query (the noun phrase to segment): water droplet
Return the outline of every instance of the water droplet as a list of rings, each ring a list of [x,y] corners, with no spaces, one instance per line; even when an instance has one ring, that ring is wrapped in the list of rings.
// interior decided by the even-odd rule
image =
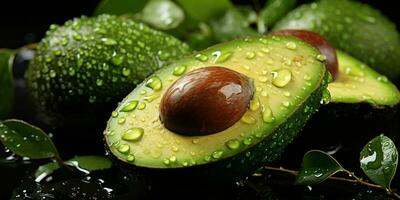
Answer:
[[[97,79],[96,82],[97,87],[98,86],[102,86],[103,84],[103,80],[101,79]]]
[[[237,139],[232,139],[228,141],[224,144],[228,147],[228,148],[234,150],[234,149],[238,149],[240,146],[240,141]]]
[[[126,112],[128,112],[133,110],[137,107],[138,103],[138,102],[137,100],[133,100],[129,102],[119,111]]]
[[[118,120],[118,124],[124,124],[126,120],[125,118],[121,118]]]
[[[163,164],[167,166],[170,165],[170,160],[168,159],[164,159]]]
[[[156,91],[159,91],[162,87],[162,81],[156,76],[151,77],[149,80],[148,79],[145,85],[150,88]]]
[[[139,94],[142,95],[144,95],[148,92],[146,90],[142,90],[142,92],[141,90]]]
[[[161,96],[158,94],[154,94],[149,96],[144,97],[144,100],[150,103],[159,97]]]
[[[51,78],[57,77],[55,76],[57,75],[56,72],[54,70],[50,70],[49,75]]]
[[[247,113],[246,113],[242,116],[241,120],[243,123],[248,124],[254,124],[256,121],[256,119],[249,114]]]
[[[172,151],[177,152],[179,151],[179,148],[175,146],[172,146],[171,149]]]
[[[56,56],[60,56],[62,53],[62,51],[60,50],[57,50],[53,51],[53,54]]]
[[[325,55],[321,54],[318,54],[316,57],[317,60],[323,62],[327,60],[325,59],[327,59]]]
[[[230,51],[226,52],[216,51],[212,53],[212,56],[216,57],[215,58],[213,62],[216,63],[222,63],[229,59],[233,54],[234,53]]]
[[[180,66],[176,66],[173,71],[173,75],[178,76],[180,76],[185,73],[187,67],[184,65],[178,65]]]
[[[132,128],[128,130],[122,135],[122,138],[123,140],[135,142],[140,140],[142,137],[144,133],[144,129],[142,128]]]
[[[216,151],[212,153],[212,158],[217,159],[221,158],[223,154],[223,151]]]
[[[132,71],[128,68],[123,68],[122,71],[122,75],[125,76],[129,76],[131,72]]]
[[[101,41],[106,45],[116,45],[118,42],[116,40],[109,38],[101,38]]]
[[[199,53],[200,54],[196,54],[195,57],[196,59],[202,62],[204,62],[208,60],[208,57],[206,55]]]
[[[259,102],[258,98],[254,98],[250,103],[249,107],[251,111],[255,111],[258,110],[260,106],[260,102]]]
[[[253,138],[254,137],[250,136],[248,137],[243,140],[243,144],[247,146],[253,143]]]
[[[133,154],[129,154],[127,157],[127,161],[130,162],[134,162],[135,160],[135,156]]]
[[[252,59],[256,56],[255,52],[249,51],[251,52],[247,52],[246,55],[246,59]]]
[[[112,59],[112,63],[115,65],[121,65],[123,62],[125,57],[121,55],[115,55]]]
[[[297,46],[294,42],[289,42],[287,43],[286,44],[286,48],[291,49],[289,50],[294,50],[298,47]]]
[[[112,111],[111,116],[114,118],[118,117],[119,113],[116,111]]]
[[[288,107],[290,107],[291,103],[288,101],[284,101],[283,100],[282,105],[287,108]]]
[[[275,117],[273,115],[272,111],[268,105],[264,105],[263,108],[262,117],[264,122],[267,123],[273,123],[275,121]]]
[[[138,105],[137,109],[140,110],[142,110],[146,108],[146,104],[144,102],[140,102]]]
[[[259,81],[264,83],[268,81],[268,77],[266,76],[259,76],[258,79]]]
[[[376,80],[377,78],[377,81],[381,82],[386,83],[388,82],[388,78],[386,76],[380,75],[381,76],[377,76]]]
[[[272,72],[273,76],[272,84],[276,86],[277,87],[283,87],[287,85],[291,80],[292,76],[291,72],[287,69],[281,69],[275,72]]]
[[[129,152],[130,150],[130,146],[127,144],[123,144],[119,146],[118,149],[119,152],[125,154]]]
[[[265,91],[261,91],[261,94],[260,95],[264,97],[267,97],[268,95],[269,94]]]

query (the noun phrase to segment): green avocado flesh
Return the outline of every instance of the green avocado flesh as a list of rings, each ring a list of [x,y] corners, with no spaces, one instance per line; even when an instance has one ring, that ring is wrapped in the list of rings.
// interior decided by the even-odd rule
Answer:
[[[339,64],[339,72],[336,80],[328,84],[328,89],[331,95],[331,102],[336,103],[368,103],[377,106],[393,106],[400,103],[400,93],[394,84],[389,81],[388,78],[376,72],[363,63],[352,57],[340,51],[337,51],[337,55]]]
[[[62,26],[52,25],[46,36],[39,44],[35,55],[27,72],[28,86],[35,101],[43,112],[52,112],[57,113],[63,110],[70,113],[72,109],[78,110],[84,113],[82,109],[92,105],[100,105],[101,109],[105,105],[114,104],[133,90],[136,85],[149,75],[169,62],[189,52],[189,47],[173,37],[152,29],[140,23],[127,19],[109,15],[102,15],[94,18],[82,17],[68,21]]]
[[[266,36],[251,38],[239,39],[213,46],[194,55],[182,59],[156,72],[131,92],[119,105],[113,113],[104,132],[106,142],[112,154],[122,161],[137,166],[149,168],[178,168],[190,166],[202,165],[223,160],[236,159],[236,164],[229,163],[226,167],[239,168],[245,163],[258,163],[262,161],[273,160],[293,138],[319,106],[323,93],[326,89],[328,74],[317,50],[308,44],[293,37],[279,36]],[[170,131],[164,127],[159,118],[159,109],[162,96],[172,83],[180,77],[193,70],[211,66],[218,66],[228,68],[252,78],[255,89],[254,95],[247,111],[240,120],[230,127],[220,132],[205,136],[183,136]]]
[[[292,11],[285,17],[276,23],[273,30],[292,29],[302,29],[314,31],[325,37],[333,46],[349,54],[370,66],[378,72],[392,79],[400,78],[400,62],[398,62],[400,55],[400,40],[399,35],[394,24],[390,21],[377,10],[367,5],[355,1],[345,0],[322,0],[314,3],[303,5]]]

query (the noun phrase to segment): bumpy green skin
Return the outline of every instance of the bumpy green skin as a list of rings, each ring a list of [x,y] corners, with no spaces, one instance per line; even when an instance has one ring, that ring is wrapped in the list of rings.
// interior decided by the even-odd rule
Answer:
[[[400,56],[400,42],[399,35],[394,24],[391,22],[377,10],[367,5],[358,2],[346,0],[338,0],[334,1],[328,0],[322,0],[315,3],[303,5],[289,13],[286,17],[282,19],[275,25],[274,30],[289,29],[304,29],[313,31],[322,35],[329,40],[331,44],[355,57],[369,65],[379,72],[387,76],[392,79],[398,79],[400,76],[400,62],[397,61]]]
[[[52,124],[64,121],[59,119],[80,118],[85,114],[95,112],[108,113],[111,107],[134,88],[136,84],[141,82],[144,78],[170,61],[191,51],[188,46],[173,37],[149,28],[143,24],[124,18],[108,15],[102,15],[94,18],[81,17],[68,21],[62,26],[52,25],[46,36],[39,44],[35,57],[31,62],[27,73],[28,85],[31,94],[46,122]]]

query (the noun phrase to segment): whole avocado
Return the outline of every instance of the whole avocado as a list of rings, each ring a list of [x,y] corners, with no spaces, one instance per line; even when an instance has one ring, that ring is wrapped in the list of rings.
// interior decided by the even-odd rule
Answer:
[[[94,116],[106,116],[116,103],[146,77],[172,60],[190,51],[188,46],[173,37],[150,28],[141,23],[137,23],[129,19],[110,15],[101,15],[93,18],[85,17],[77,18],[66,22],[63,26],[52,25],[44,38],[39,44],[35,56],[31,62],[27,74],[28,88],[40,115],[44,122],[56,126],[63,125],[66,120],[81,121],[91,121]],[[94,112],[101,115],[93,115]]]
[[[290,29],[304,29],[313,31],[318,33],[325,37],[329,42],[337,48],[351,55],[375,69],[378,72],[388,76],[391,80],[400,78],[400,63],[397,61],[400,56],[400,42],[399,35],[394,24],[384,16],[377,10],[367,5],[358,2],[347,0],[339,0],[335,1],[329,0],[322,0],[314,3],[303,5],[292,11],[285,17],[276,23],[273,30]]]

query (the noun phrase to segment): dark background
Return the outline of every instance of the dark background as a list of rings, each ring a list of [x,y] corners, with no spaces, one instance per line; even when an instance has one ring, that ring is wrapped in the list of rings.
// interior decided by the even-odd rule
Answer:
[[[99,0],[75,0],[61,1],[57,0],[53,1],[39,1],[17,0],[12,0],[7,2],[3,0],[0,6],[0,48],[17,48],[27,43],[36,42],[41,39],[48,28],[50,24],[63,24],[66,20],[83,15],[91,15],[95,7]],[[398,13],[398,9],[397,2],[392,0],[361,0],[379,9],[388,17],[397,24],[398,28],[400,25],[400,17]],[[235,0],[234,2],[245,4],[250,4],[255,0]],[[300,3],[307,2],[307,0],[299,0]],[[261,3],[265,1],[260,0]]]

